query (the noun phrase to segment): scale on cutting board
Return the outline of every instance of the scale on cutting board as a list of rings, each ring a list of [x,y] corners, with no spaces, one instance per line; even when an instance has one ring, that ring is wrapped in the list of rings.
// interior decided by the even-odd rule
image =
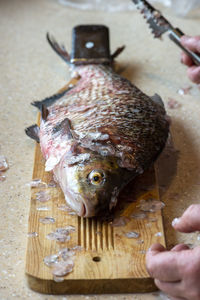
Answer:
[[[140,210],[141,200],[159,200],[159,194],[154,167],[140,176],[131,183],[122,191],[118,201],[119,203],[116,209],[116,215],[113,223],[93,218],[82,218],[66,210],[59,209],[66,205],[63,193],[59,187],[51,184],[53,175],[49,172],[45,172],[45,165],[40,148],[39,144],[36,144],[33,174],[33,179],[39,179],[46,184],[43,186],[31,187],[31,199],[28,230],[28,239],[26,261],[26,275],[29,287],[35,291],[43,293],[54,294],[94,294],[117,293],[146,292],[154,291],[156,288],[153,280],[146,271],[145,262],[145,254],[149,247],[154,243],[160,243],[165,245],[164,233],[161,209],[145,212]],[[74,257],[74,266],[71,272],[64,276],[55,278],[52,273],[52,268],[48,266],[44,263],[44,258],[57,253],[64,248],[76,248],[80,248]],[[59,228],[64,228],[71,225],[74,230],[70,235],[71,238],[67,241],[57,241],[46,237],[54,232]],[[119,48],[111,57],[106,51],[104,54],[104,62],[107,63],[117,55],[123,48]],[[77,56],[80,49],[75,47],[76,51],[72,53],[73,62],[78,64],[84,61],[82,57],[77,60]],[[37,200],[37,194],[48,193],[49,200],[44,203]],[[58,44],[49,40],[53,48],[62,56],[64,50],[59,48]],[[76,83],[78,79],[73,79],[62,89],[57,93],[61,93]],[[42,222],[40,221],[48,218],[53,222]],[[102,42],[108,44],[106,38],[101,38]],[[68,61],[68,55],[65,51],[64,59]],[[115,221],[121,219],[123,227]],[[97,62],[97,59],[92,59],[92,63]],[[41,209],[41,206],[47,207],[47,209]],[[102,64],[102,57],[98,58]],[[38,116],[38,124],[40,119],[40,113]]]

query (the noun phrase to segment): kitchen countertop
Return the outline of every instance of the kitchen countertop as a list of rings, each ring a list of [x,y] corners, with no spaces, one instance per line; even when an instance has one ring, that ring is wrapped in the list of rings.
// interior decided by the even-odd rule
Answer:
[[[17,0],[10,1],[2,0],[0,4],[0,34],[1,38],[0,59],[0,105],[1,109],[0,128],[0,155],[6,155],[10,168],[5,174],[7,179],[0,183],[0,247],[1,251],[0,272],[0,299],[19,299],[50,300],[57,299],[68,300],[83,299],[110,300],[149,299],[167,299],[161,293],[146,294],[69,296],[71,295],[55,296],[38,294],[32,291],[27,287],[24,274],[30,194],[30,188],[26,185],[31,179],[33,167],[34,149],[34,142],[24,134],[24,128],[35,123],[37,111],[29,103],[34,100],[39,100],[54,93],[66,83],[70,76],[68,67],[51,49],[45,40],[45,36],[47,31],[53,34],[58,41],[64,41],[68,49],[71,50],[71,28],[78,24],[98,23],[107,25],[110,29],[110,40],[112,52],[119,46],[126,44],[126,49],[117,59],[123,74],[146,93],[152,95],[156,92],[163,98],[171,120],[171,130],[175,151],[163,154],[159,161],[159,175],[161,187],[161,196],[166,205],[163,211],[166,237],[168,247],[180,242],[184,242],[194,245],[198,245],[197,234],[180,234],[175,232],[171,225],[171,221],[182,214],[185,209],[192,203],[200,203],[200,130],[199,113],[200,109],[199,88],[191,83],[186,75],[186,68],[180,62],[180,50],[166,36],[162,41],[153,39],[145,22],[137,11],[116,13],[81,11],[63,6],[57,0],[37,0],[33,1]],[[193,16],[183,19],[176,16],[167,8],[161,8],[165,15],[185,32],[192,35],[199,34],[200,11],[196,11]],[[167,103],[170,97],[178,101],[178,107],[173,109],[168,107]],[[191,89],[187,95],[181,95],[177,90],[191,86]]]

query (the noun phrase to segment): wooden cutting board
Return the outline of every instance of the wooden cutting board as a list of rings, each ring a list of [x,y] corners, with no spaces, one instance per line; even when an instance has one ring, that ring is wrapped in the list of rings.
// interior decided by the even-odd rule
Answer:
[[[161,210],[153,212],[148,212],[146,219],[137,219],[129,217],[136,213],[141,212],[139,206],[141,199],[147,200],[151,198],[159,200],[159,195],[154,168],[153,168],[136,179],[121,193],[118,206],[116,210],[116,217],[123,216],[127,223],[125,226],[114,227],[108,222],[102,222],[94,218],[83,218],[69,214],[69,212],[60,210],[59,207],[66,204],[63,194],[59,187],[31,188],[31,198],[28,230],[29,234],[27,246],[26,265],[26,275],[28,284],[30,288],[38,292],[52,294],[91,294],[146,292],[154,291],[156,288],[153,281],[149,276],[145,267],[145,254],[152,243],[158,242],[165,245],[164,231],[163,227]],[[79,245],[84,249],[77,252],[74,262],[74,267],[73,271],[64,277],[64,281],[60,282],[55,282],[50,268],[45,265],[43,261],[44,257],[56,253],[61,249],[66,247],[70,248]],[[39,178],[44,182],[48,184],[52,180],[52,176],[51,172],[45,172],[44,167],[44,160],[41,153],[39,144],[36,143],[33,175],[33,179]],[[71,233],[71,238],[68,242],[62,243],[52,240],[47,239],[47,234],[67,225],[71,225],[75,227],[75,232]],[[49,192],[50,198],[49,202],[41,203],[36,200],[36,194],[42,190]],[[56,223],[48,224],[43,224],[38,220],[45,217],[53,217]],[[125,233],[133,231],[139,233],[139,238],[127,238]],[[44,205],[50,209],[47,211],[43,211],[36,209]]]

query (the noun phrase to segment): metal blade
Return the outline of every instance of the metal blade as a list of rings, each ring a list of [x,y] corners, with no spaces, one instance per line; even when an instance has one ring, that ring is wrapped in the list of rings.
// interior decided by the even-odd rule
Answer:
[[[150,4],[145,0],[132,0],[136,6],[144,16],[145,19],[146,17],[147,22],[152,30],[152,34],[153,33],[155,38],[161,37],[161,35],[170,29],[173,29],[173,26],[161,15],[160,11],[157,10]]]

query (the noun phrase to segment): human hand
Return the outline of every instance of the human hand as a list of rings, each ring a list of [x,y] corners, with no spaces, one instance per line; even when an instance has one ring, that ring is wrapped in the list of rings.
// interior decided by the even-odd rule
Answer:
[[[200,247],[198,247],[191,249],[186,245],[182,244],[176,245],[171,251],[167,251],[161,244],[153,244],[147,253],[146,260],[147,269],[150,275],[155,279],[155,283],[159,289],[166,293],[174,300],[200,300]],[[173,225],[176,230],[183,232],[191,232],[200,230],[200,205],[191,205],[185,212],[182,217],[173,221]]]
[[[197,83],[195,84],[200,84],[200,66],[196,66],[188,55],[183,52],[182,51],[181,58],[181,62],[189,67],[187,71],[188,76],[192,82]],[[191,37],[187,36],[183,36],[181,39],[181,44],[188,49],[200,55],[200,36]]]

